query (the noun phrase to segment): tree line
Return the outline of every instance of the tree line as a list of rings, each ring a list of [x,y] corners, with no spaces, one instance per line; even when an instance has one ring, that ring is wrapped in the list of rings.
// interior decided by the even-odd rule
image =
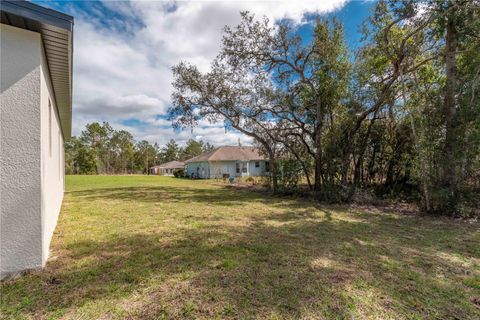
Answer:
[[[456,214],[462,211],[462,205],[477,197],[480,184],[480,101],[478,90],[480,71],[480,2],[476,0],[443,0],[403,1],[379,1],[371,15],[362,25],[363,41],[356,49],[348,49],[345,43],[343,25],[336,19],[317,18],[311,39],[302,37],[297,27],[286,20],[273,25],[265,18],[259,18],[243,11],[241,23],[235,27],[225,26],[219,54],[213,61],[209,72],[203,73],[194,65],[182,62],[172,68],[174,77],[173,106],[168,110],[176,128],[192,128],[202,119],[224,122],[226,129],[235,129],[251,137],[269,158],[272,173],[271,188],[275,191],[298,189],[326,201],[350,201],[361,188],[372,188],[381,193],[410,192],[419,198],[423,210],[430,213]]]
[[[114,130],[108,122],[99,123],[95,122],[87,125],[78,137],[74,136],[65,143],[65,166],[67,174],[119,174],[148,173],[147,168],[174,160],[183,161],[206,152],[213,150],[214,146],[207,142],[199,141],[192,139],[188,140],[185,147],[180,147],[176,141],[172,139],[163,147],[155,143],[152,144],[145,140],[135,141],[131,133],[125,130]]]

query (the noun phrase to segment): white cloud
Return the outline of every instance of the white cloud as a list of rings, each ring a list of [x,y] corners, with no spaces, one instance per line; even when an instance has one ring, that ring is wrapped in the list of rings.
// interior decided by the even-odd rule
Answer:
[[[174,2],[142,1],[122,2],[110,1],[103,3],[106,7],[124,18],[125,22],[117,17],[110,19],[105,16],[104,23],[114,25],[110,26],[100,23],[101,19],[87,16],[77,9],[71,9],[75,16],[74,55],[74,135],[79,134],[87,122],[96,121],[109,121],[114,128],[129,130],[137,140],[144,139],[162,144],[172,138],[182,142],[197,136],[216,145],[227,144],[236,144],[239,137],[246,145],[253,140],[237,132],[225,132],[223,124],[203,124],[191,131],[176,132],[170,127],[170,122],[157,116],[164,115],[170,103],[172,75],[170,67],[183,60],[196,64],[202,70],[207,70],[211,61],[218,52],[221,38],[221,31],[225,25],[235,26],[240,20],[239,11],[249,10],[259,16],[265,15],[272,21],[286,17],[300,24],[306,12],[329,12],[342,6],[345,0],[318,1],[210,1]],[[136,119],[145,125],[126,126],[122,123],[129,119]]]

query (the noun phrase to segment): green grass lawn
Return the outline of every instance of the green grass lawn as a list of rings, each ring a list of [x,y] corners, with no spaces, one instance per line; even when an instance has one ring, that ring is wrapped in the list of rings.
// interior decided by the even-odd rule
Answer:
[[[367,212],[336,206],[319,205],[303,199],[286,199],[249,191],[222,187],[207,181],[194,181],[152,176],[69,176],[62,210],[51,246],[50,260],[44,270],[32,272],[20,278],[3,282],[1,290],[1,317],[11,319],[199,319],[480,319],[480,224],[427,217],[420,217],[375,211]]]

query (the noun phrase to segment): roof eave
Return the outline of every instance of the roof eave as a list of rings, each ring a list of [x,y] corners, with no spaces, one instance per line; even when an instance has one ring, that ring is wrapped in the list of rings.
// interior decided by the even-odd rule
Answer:
[[[26,1],[19,1],[3,0],[1,6],[1,23],[32,31],[39,32],[42,36],[42,40],[53,89],[55,102],[58,109],[62,131],[64,139],[69,139],[71,135],[72,119],[72,71],[73,67],[72,63],[73,49],[73,28],[74,20],[72,16],[57,11],[42,7]]]

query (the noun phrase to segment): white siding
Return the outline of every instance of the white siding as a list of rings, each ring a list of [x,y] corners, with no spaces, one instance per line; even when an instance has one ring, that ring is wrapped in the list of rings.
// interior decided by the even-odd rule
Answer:
[[[236,173],[236,165],[237,161],[212,161],[208,162],[203,162],[187,163],[187,173],[190,178],[192,174],[196,177],[198,171],[200,178],[222,178],[223,174],[227,174],[231,177],[244,176],[242,177],[251,176],[261,176],[265,175],[265,161],[259,161],[259,168],[255,167],[255,161],[243,162],[239,161],[240,165],[240,173]],[[249,172],[242,172],[242,166],[247,166]],[[202,168],[204,168],[205,176],[202,176]],[[197,167],[199,169],[197,172]]]
[[[192,173],[194,177],[202,178],[210,178],[210,170],[208,162],[195,162],[193,163],[188,163],[187,166],[187,173],[188,177],[192,177]]]
[[[236,175],[236,162],[234,161],[212,161],[214,162],[210,162],[210,170],[211,178],[222,178],[224,173],[225,174],[229,174],[230,177],[235,177]]]
[[[252,176],[261,176],[265,175],[265,161],[261,160],[262,161],[250,161],[249,164],[249,175]],[[256,167],[256,163],[258,163],[259,167]]]

